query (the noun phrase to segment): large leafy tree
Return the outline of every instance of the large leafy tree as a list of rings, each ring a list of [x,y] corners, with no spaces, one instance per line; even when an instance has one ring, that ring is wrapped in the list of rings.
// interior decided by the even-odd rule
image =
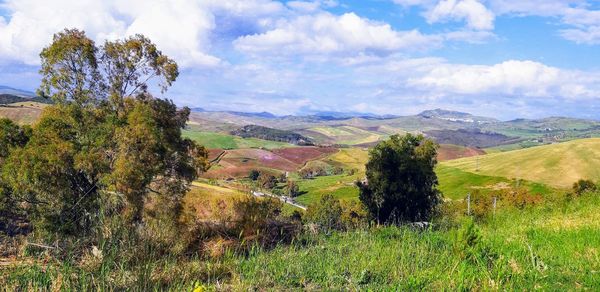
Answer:
[[[27,211],[37,227],[53,232],[79,234],[91,231],[101,206],[100,197],[106,193],[122,196],[128,204],[124,215],[133,222],[142,222],[145,203],[151,194],[163,202],[159,207],[180,210],[180,202],[191,181],[206,168],[207,151],[192,141],[181,137],[181,129],[185,126],[190,112],[188,108],[179,109],[169,100],[155,98],[148,91],[148,82],[153,78],[158,78],[163,92],[174,82],[178,74],[176,63],[160,52],[150,40],[140,35],[123,40],[107,42],[99,49],[81,30],[69,29],[55,35],[52,43],[40,53],[42,62],[40,91],[54,100],[56,105],[47,107],[39,120],[31,130],[16,128],[12,125],[4,125],[0,120],[0,159],[4,160],[0,182],[9,189],[11,198],[27,203]]]
[[[387,140],[380,143],[369,152],[369,160],[366,166],[367,181],[357,183],[360,189],[360,199],[367,208],[372,217],[380,222],[394,223],[425,220],[429,219],[435,208],[441,200],[440,192],[436,189],[438,182],[434,169],[437,162],[436,158],[437,146],[434,142],[420,135],[416,136],[408,134],[404,136],[393,135]]]

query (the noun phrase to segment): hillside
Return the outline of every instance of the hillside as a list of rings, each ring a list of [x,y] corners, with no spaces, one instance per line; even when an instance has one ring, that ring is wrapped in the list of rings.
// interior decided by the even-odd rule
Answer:
[[[265,140],[281,142],[304,146],[309,146],[315,144],[310,139],[299,134],[289,131],[276,129],[255,125],[247,125],[231,132],[232,135],[238,136],[244,138],[255,138]]]
[[[585,179],[600,180],[600,142],[598,138],[575,140],[567,142],[499,153],[494,153],[482,156],[461,159],[444,162],[444,165],[461,169],[466,171],[485,175],[512,178],[519,178],[542,183],[556,187],[569,187],[579,179]]]
[[[493,132],[483,132],[478,129],[461,129],[457,130],[434,130],[425,132],[426,135],[432,138],[441,144],[450,144],[483,148],[516,143],[521,141],[518,137],[509,137],[505,135]]]
[[[23,102],[33,102],[47,104],[51,104],[53,100],[41,97],[25,97],[12,94],[0,94],[0,104],[4,105]]]
[[[200,111],[192,113],[189,124],[200,131],[217,132],[229,132],[249,124],[276,129],[292,131],[307,137],[321,144],[332,144],[370,146],[389,135],[409,132],[424,133],[442,143],[490,148],[495,147],[494,151],[502,151],[518,149],[581,138],[600,137],[600,121],[561,117],[552,117],[540,119],[520,119],[509,121],[500,121],[493,118],[477,116],[467,113],[437,109],[407,116],[387,116],[375,117],[361,114],[349,115],[340,115],[335,117],[314,115],[298,116],[276,116],[257,113],[221,112]]]
[[[0,117],[10,119],[19,124],[31,124],[35,122],[39,117],[44,107],[48,106],[48,104],[35,102],[21,102],[17,103],[13,103],[5,105],[0,105]]]
[[[188,129],[183,130],[182,135],[193,140],[209,149],[230,149],[253,148],[260,148],[273,149],[285,147],[294,147],[295,145],[283,142],[271,141],[254,138],[243,138],[233,135],[214,132],[198,131]]]
[[[438,151],[438,155],[437,157],[438,161],[443,161],[456,159],[460,158],[469,157],[480,155],[484,155],[485,151],[477,148],[460,146],[451,144],[440,144]]]

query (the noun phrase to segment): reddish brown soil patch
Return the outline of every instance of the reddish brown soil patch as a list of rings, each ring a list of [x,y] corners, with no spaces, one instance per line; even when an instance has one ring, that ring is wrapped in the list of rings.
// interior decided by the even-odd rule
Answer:
[[[224,150],[222,149],[209,149],[208,152],[208,161],[212,163],[213,162],[219,158],[223,153],[224,155]]]
[[[306,164],[306,162],[329,155],[338,151],[339,149],[322,147],[295,147],[293,148],[287,148],[270,151],[261,149],[244,149],[228,150],[218,156],[217,151],[211,155],[221,158],[218,161],[218,165],[215,165],[202,177],[224,179],[229,178],[244,177],[248,175],[250,171],[255,169],[264,172],[270,172],[276,174],[281,172],[296,171]]]
[[[445,144],[441,144],[438,150],[438,160],[441,161],[451,160],[461,158],[475,156],[480,155],[484,155],[485,151],[476,148],[459,146],[455,145]]]
[[[234,150],[227,151],[226,155],[221,160],[236,167],[252,166],[270,168],[285,171],[292,171],[298,168],[298,164],[286,159],[275,153],[266,150],[258,149],[240,149]]]

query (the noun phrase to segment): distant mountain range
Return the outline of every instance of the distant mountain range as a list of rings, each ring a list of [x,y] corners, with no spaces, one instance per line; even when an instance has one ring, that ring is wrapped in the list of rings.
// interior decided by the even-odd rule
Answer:
[[[473,147],[525,147],[589,137],[600,137],[600,121],[562,117],[552,117],[540,119],[517,119],[509,121],[501,121],[494,118],[473,115],[469,113],[442,109],[427,110],[415,115],[402,116],[392,115],[378,115],[369,113],[325,111],[306,111],[299,115],[290,115],[280,116],[267,112],[211,111],[200,108],[193,108],[190,117],[189,127],[195,131],[214,132],[266,138],[293,142],[338,145],[370,145],[393,134],[411,132],[424,134],[442,143]],[[7,104],[25,101],[50,102],[49,100],[37,97],[31,92],[0,85],[0,104]],[[10,116],[10,111],[16,110],[4,105],[5,116]]]
[[[297,115],[276,115],[269,112],[250,112],[228,111],[216,111],[206,110],[203,108],[191,108],[192,112],[205,113],[217,113],[219,112],[232,114],[240,116],[249,117],[256,117],[261,118],[272,119],[290,117],[310,117],[317,118],[323,120],[343,120],[353,118],[378,119],[387,119],[399,117],[395,115],[379,115],[370,113],[352,112],[319,111],[311,111],[303,112],[303,114]]]
[[[28,97],[32,98],[37,96],[34,92],[13,88],[8,86],[0,85],[0,94],[5,94],[14,95],[22,97]]]

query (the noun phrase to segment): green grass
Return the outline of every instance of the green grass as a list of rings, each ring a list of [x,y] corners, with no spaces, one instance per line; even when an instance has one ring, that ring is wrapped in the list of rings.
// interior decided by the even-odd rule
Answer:
[[[374,142],[382,139],[388,136],[386,134],[373,131],[369,131],[361,129],[356,127],[348,126],[340,126],[336,127],[330,126],[324,126],[320,127],[314,127],[307,130],[318,133],[322,135],[326,136],[337,144],[350,145],[354,145],[358,144]]]
[[[344,200],[358,200],[358,188],[353,184],[358,180],[364,177],[364,167],[368,157],[367,152],[358,148],[344,148],[339,151],[318,161],[321,163],[326,163],[333,166],[341,167],[347,172],[350,170],[356,170],[355,174],[349,176],[347,173],[340,175],[318,177],[313,179],[298,179],[297,176],[293,178],[297,180],[302,195],[295,199],[302,204],[307,205],[318,202],[323,195],[330,194],[339,199]]]
[[[358,199],[358,188],[354,186],[354,182],[359,178],[355,175],[351,176],[344,174],[343,175],[323,176],[312,179],[299,180],[298,183],[300,190],[303,194],[296,198],[296,201],[302,204],[307,205],[318,202],[322,195],[330,194],[339,199],[344,200],[354,200]]]
[[[270,252],[259,252],[232,262],[237,268],[235,272],[239,287],[243,289],[302,290],[508,290],[562,290],[586,289],[597,290],[600,286],[600,235],[600,209],[600,196],[596,194],[569,202],[553,203],[523,210],[511,209],[501,212],[494,218],[479,224],[480,234],[480,248],[472,251],[458,244],[456,239],[457,230],[434,230],[419,232],[406,228],[388,227],[334,234],[330,236],[320,236],[308,245],[301,242],[290,247],[280,247]],[[472,259],[464,257],[466,251],[473,255]]]
[[[443,193],[446,198],[455,199],[463,199],[467,193],[471,192],[476,189],[484,193],[489,192],[502,187],[515,186],[517,181],[501,177],[489,176],[476,173],[467,172],[460,169],[441,164],[436,167],[436,172],[439,182],[439,190]],[[531,193],[546,195],[557,191],[556,190],[543,184],[527,181],[518,181],[519,185],[526,187]]]
[[[544,291],[599,290],[600,284],[600,192],[570,199],[564,198],[548,201],[536,206],[523,209],[501,208],[496,215],[477,223],[478,236],[467,244],[459,239],[465,228],[449,226],[419,231],[404,227],[374,227],[345,232],[315,235],[305,234],[289,245],[280,245],[270,251],[257,247],[244,254],[226,253],[220,258],[210,259],[164,256],[152,249],[136,251],[148,257],[130,257],[126,260],[115,250],[105,251],[103,259],[97,266],[82,265],[77,262],[37,261],[32,264],[22,264],[0,270],[0,285],[9,290],[69,290],[169,290],[189,290],[201,286],[210,290],[267,290],[271,291],[292,290],[360,291],[419,290],[540,290]]]
[[[567,188],[580,179],[600,180],[600,168],[596,167],[600,164],[600,139],[595,138],[577,140],[561,143],[499,153],[494,153],[482,156],[454,160],[441,163],[443,165],[461,169],[465,171],[484,175],[511,178],[518,178],[541,183],[554,187]]]
[[[288,143],[264,140],[253,138],[243,138],[231,135],[219,133],[198,131],[188,130],[184,130],[182,134],[184,137],[189,138],[195,141],[209,149],[233,149],[256,148],[275,149],[289,147],[294,147],[296,146]]]

